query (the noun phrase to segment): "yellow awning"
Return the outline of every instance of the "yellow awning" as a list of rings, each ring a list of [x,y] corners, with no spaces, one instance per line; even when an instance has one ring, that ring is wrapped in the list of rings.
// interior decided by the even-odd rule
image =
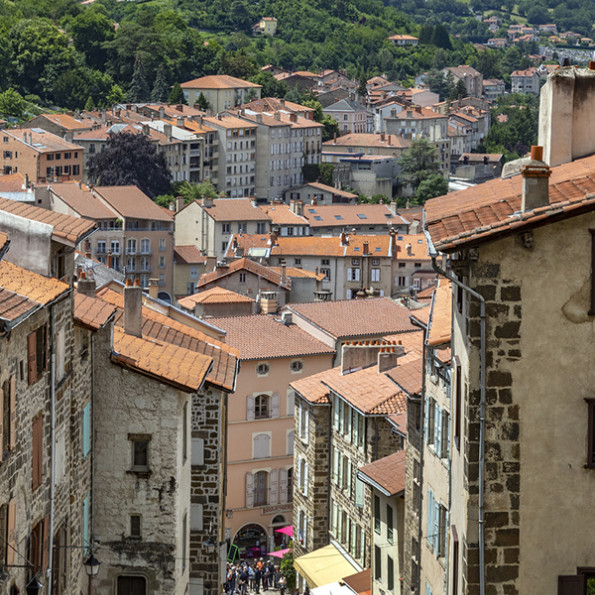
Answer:
[[[356,571],[362,570],[356,567],[346,558],[341,553],[332,543],[324,547],[299,557],[294,560],[294,564],[295,568],[306,581],[310,588],[314,588],[341,580],[343,577],[351,575]]]

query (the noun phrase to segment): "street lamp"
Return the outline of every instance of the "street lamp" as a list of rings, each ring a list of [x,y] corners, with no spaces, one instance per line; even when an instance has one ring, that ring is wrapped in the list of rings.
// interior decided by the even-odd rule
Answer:
[[[85,571],[89,577],[94,577],[98,574],[100,563],[95,556],[92,553],[84,563]]]
[[[36,595],[40,592],[44,585],[41,584],[37,575],[35,575],[30,581],[27,585],[26,588],[27,595]]]
[[[204,544],[206,550],[210,553],[214,552],[215,548],[216,548],[216,544],[212,538],[213,537],[209,534],[208,538],[207,539]]]

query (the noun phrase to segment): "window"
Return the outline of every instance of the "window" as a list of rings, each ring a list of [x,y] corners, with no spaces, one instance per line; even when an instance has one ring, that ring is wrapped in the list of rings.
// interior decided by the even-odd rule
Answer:
[[[348,281],[360,281],[360,269],[358,268],[349,268],[348,271]]]
[[[239,275],[239,282],[243,284],[246,283],[246,273],[242,272],[240,272]]]
[[[13,374],[9,381],[6,381],[3,385],[1,393],[2,401],[2,426],[0,429],[2,432],[0,446],[3,452],[11,451],[15,446],[16,442],[16,378]]]
[[[381,580],[382,576],[381,554],[381,550],[379,546],[374,546],[374,576],[376,580]]]
[[[256,233],[258,234],[262,234],[266,233],[266,223],[264,222],[258,222],[257,225],[257,229]]]
[[[321,261],[321,265],[326,266],[324,265],[329,266],[330,264],[330,259],[322,259]]]
[[[166,265],[165,256],[159,256],[159,268],[165,268]]]
[[[297,267],[297,265],[301,265],[301,258],[296,258],[294,259],[294,263]]]
[[[151,254],[150,239],[146,239],[141,239],[140,245],[142,254]]]
[[[117,240],[111,240],[110,243],[110,251],[114,254],[119,254],[120,252],[120,242]]]
[[[47,354],[48,350],[47,331],[48,327],[47,324],[40,327],[35,331],[29,334],[28,339],[28,384],[30,385],[35,383],[47,369]]]
[[[231,224],[229,223],[223,223],[222,226],[222,233],[231,233]]]
[[[386,506],[386,516],[387,536],[387,540],[391,545],[393,542],[393,509],[388,503]]]
[[[298,466],[298,487],[305,497],[308,497],[308,463],[304,458],[300,458]]]
[[[262,394],[255,397],[254,408],[254,415],[255,419],[261,419],[270,417],[269,400],[269,395]]]
[[[141,538],[141,515],[135,514],[130,515],[130,538]]]
[[[389,555],[387,555],[387,587],[389,591],[394,591],[394,565],[393,558]]]
[[[331,279],[331,270],[328,268],[321,268],[320,272],[324,275],[324,280],[326,281],[330,281]]]
[[[165,286],[165,275],[163,274],[159,274],[158,282],[159,286]]]
[[[159,241],[159,251],[165,251],[166,249],[166,239],[162,238]]]
[[[90,451],[91,447],[91,403],[89,402],[83,407],[82,432],[82,453],[84,458],[86,458]]]
[[[254,476],[254,497],[253,506],[262,506],[267,504],[268,480],[268,473],[265,471],[258,471]]]
[[[352,261],[352,266],[360,266],[360,259],[358,258],[353,258]]]
[[[455,372],[455,408],[454,431],[454,440],[456,449],[460,449],[460,437],[461,415],[461,400],[462,396],[461,391],[462,386],[461,367],[457,355],[454,359],[456,365]]]
[[[149,446],[151,438],[147,435],[129,435],[129,439],[131,442],[131,471],[144,472],[149,471]]]
[[[377,534],[380,534],[381,530],[381,520],[380,503],[380,499],[378,495],[374,495],[374,529]]]
[[[371,271],[371,282],[380,282],[380,269],[378,268],[372,268]]]
[[[260,363],[262,364],[257,365],[256,370],[257,375],[260,376],[267,376],[270,370],[270,366],[269,365],[265,363]]]
[[[271,447],[271,439],[270,434],[264,433],[254,435],[253,440],[253,458],[258,459],[267,458],[271,456],[270,445]]]
[[[286,440],[287,442],[286,447],[287,455],[293,455],[294,449],[294,432],[295,431],[291,430],[287,433]]]
[[[378,259],[372,259],[372,266],[374,266],[376,267],[380,265],[380,260]]]
[[[595,398],[586,399],[588,410],[588,435],[587,468],[595,468]]]
[[[41,485],[43,473],[43,412],[41,412],[33,419],[32,436],[32,489],[35,490]]]
[[[136,239],[128,239],[127,242],[127,254],[132,254],[132,255],[136,254],[137,248],[137,243]]]
[[[406,263],[404,262],[399,262],[398,265],[399,268],[404,268],[406,267]]]
[[[290,370],[293,372],[301,372],[304,366],[302,361],[300,360],[296,360],[291,362],[290,366]]]
[[[117,595],[146,595],[146,578],[139,576],[119,576],[117,580]]]
[[[246,233],[247,227],[247,226],[246,222],[239,222],[238,225],[238,233],[243,234],[241,233]]]
[[[106,252],[106,241],[104,240],[98,240],[96,244],[96,252],[99,254],[105,254]]]

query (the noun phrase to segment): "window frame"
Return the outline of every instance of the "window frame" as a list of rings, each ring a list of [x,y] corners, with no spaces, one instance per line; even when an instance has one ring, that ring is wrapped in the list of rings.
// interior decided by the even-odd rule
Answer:
[[[267,419],[271,417],[270,396],[266,394],[260,394],[254,396],[254,419]],[[262,405],[264,400],[264,406]]]
[[[130,462],[130,471],[133,473],[150,473],[150,468],[151,456],[150,451],[151,435],[147,434],[129,434],[128,439],[130,442],[130,451],[131,455]],[[142,443],[146,444],[146,462],[143,464],[139,464],[136,460],[136,456],[135,445]]]

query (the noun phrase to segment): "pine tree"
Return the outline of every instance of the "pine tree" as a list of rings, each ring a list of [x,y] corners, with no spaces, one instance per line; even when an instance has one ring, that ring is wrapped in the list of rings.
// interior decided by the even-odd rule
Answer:
[[[160,64],[157,70],[155,81],[151,94],[151,99],[153,102],[160,103],[164,102],[167,99],[169,91],[169,86],[167,82],[164,69],[163,64]]]
[[[212,107],[202,92],[201,92],[198,97],[196,102],[196,106],[198,106],[201,110],[205,111],[209,109],[212,109]]]
[[[182,104],[187,105],[185,97],[179,83],[175,83],[168,97],[168,104]]]
[[[94,102],[92,96],[89,96],[85,104],[84,109],[86,111],[92,111],[94,108],[95,107]]]
[[[141,53],[137,52],[135,60],[133,75],[128,95],[129,100],[133,102],[144,102],[149,100],[150,96],[149,88],[146,79],[144,64]]]

